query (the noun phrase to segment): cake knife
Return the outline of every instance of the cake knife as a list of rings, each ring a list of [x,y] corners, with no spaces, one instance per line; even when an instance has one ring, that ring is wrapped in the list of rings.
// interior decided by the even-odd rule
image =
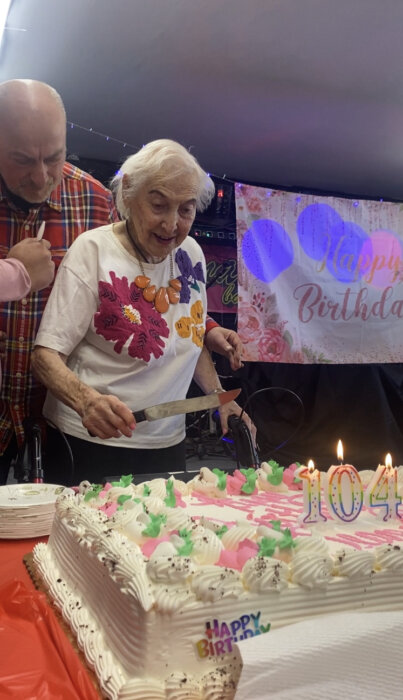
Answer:
[[[212,408],[218,407],[230,401],[235,400],[240,393],[242,389],[235,389],[233,390],[216,392],[203,396],[173,401],[159,404],[137,411],[133,411],[133,415],[137,423],[147,420],[150,421],[186,413],[200,411]]]

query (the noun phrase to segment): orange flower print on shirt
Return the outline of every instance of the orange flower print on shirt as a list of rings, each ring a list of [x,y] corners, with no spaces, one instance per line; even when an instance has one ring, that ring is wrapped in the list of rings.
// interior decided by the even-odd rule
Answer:
[[[192,342],[196,344],[198,347],[202,347],[205,330],[203,322],[204,314],[203,305],[201,301],[197,300],[191,307],[190,311],[191,315],[190,317],[182,317],[176,322],[175,327],[179,336],[183,338],[188,338],[192,335]]]
[[[190,337],[191,333],[192,319],[189,317],[181,317],[175,324],[176,331],[180,337],[185,338]]]
[[[201,325],[203,322],[203,306],[201,301],[199,300],[198,300],[192,305],[191,310],[191,317],[193,321],[193,323],[197,325]]]

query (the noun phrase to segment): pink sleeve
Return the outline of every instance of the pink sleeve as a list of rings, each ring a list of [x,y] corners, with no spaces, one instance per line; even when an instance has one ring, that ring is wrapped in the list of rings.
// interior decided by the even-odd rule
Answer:
[[[31,286],[31,281],[25,266],[18,260],[14,258],[0,259],[0,302],[19,300],[29,293]]]

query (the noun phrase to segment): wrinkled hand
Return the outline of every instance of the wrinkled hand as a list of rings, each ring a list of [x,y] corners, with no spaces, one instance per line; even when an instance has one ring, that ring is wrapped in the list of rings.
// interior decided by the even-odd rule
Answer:
[[[132,411],[121,401],[116,397],[112,395],[103,395],[92,390],[90,397],[87,397],[80,413],[83,425],[92,437],[98,437],[102,439],[106,439],[114,437],[118,438],[124,435],[130,438],[136,425]]]
[[[6,346],[6,341],[7,337],[5,332],[4,331],[0,331],[0,358],[5,356]]]
[[[213,328],[205,335],[205,345],[210,352],[215,352],[228,358],[232,370],[235,371],[243,367],[243,364],[241,358],[243,350],[243,345],[239,335],[234,331],[219,326]]]
[[[234,414],[240,416],[242,412],[242,408],[234,401],[224,404],[218,408],[219,412],[221,424],[222,431],[224,435],[228,433],[228,419],[229,415]],[[250,430],[252,438],[254,444],[256,444],[256,427],[246,412],[242,413],[242,419]]]

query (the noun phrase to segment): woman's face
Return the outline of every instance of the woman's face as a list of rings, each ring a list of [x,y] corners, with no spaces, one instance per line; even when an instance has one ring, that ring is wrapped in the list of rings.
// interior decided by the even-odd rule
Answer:
[[[196,199],[199,185],[197,175],[187,173],[170,180],[161,178],[156,181],[150,181],[144,184],[136,194],[126,204],[129,210],[136,241],[145,255],[150,261],[164,258],[184,241],[190,230],[196,214]]]

